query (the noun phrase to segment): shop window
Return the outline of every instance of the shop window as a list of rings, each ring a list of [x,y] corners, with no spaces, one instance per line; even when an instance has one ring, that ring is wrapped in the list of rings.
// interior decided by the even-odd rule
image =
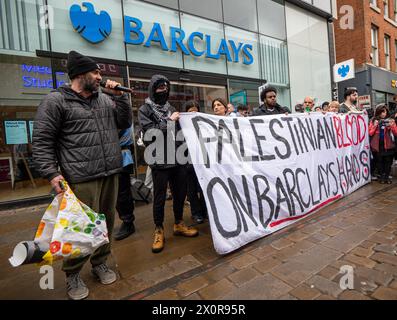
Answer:
[[[293,5],[287,3],[286,8],[288,55],[290,70],[291,103],[294,105],[298,103],[302,103],[305,96],[312,96],[316,98],[319,104],[325,101],[331,101],[331,80],[328,35],[328,21]]]
[[[5,1],[0,1],[0,53],[23,55],[35,55],[36,49],[43,50],[48,50],[49,47],[47,33],[45,28],[42,28],[40,23],[45,13],[44,0],[26,0],[22,1],[16,0],[9,0]]]
[[[0,87],[0,104],[1,108],[0,117],[0,202],[8,201],[31,197],[48,195],[51,189],[47,180],[41,179],[35,169],[32,158],[32,141],[33,121],[39,104],[42,98],[52,90],[53,86],[51,63],[49,59],[0,55],[0,74],[7,75],[7,79]],[[63,81],[61,73],[59,75],[59,85]]]
[[[203,0],[199,1],[195,0],[180,0],[180,7],[181,11],[187,12],[206,18],[222,22],[223,21],[222,12],[222,4],[221,0]]]
[[[256,0],[247,0],[243,1],[239,0],[226,0],[228,1],[223,1],[224,21],[227,24],[253,31],[257,31],[258,28],[257,23],[257,15]]]
[[[142,23],[142,32],[146,36],[144,44],[127,44],[127,57],[128,61],[147,64],[173,67],[178,68],[183,68],[182,53],[179,49],[174,52],[169,50],[168,46],[170,46],[171,40],[171,34],[170,27],[180,28],[179,12],[173,10],[142,2],[142,1],[129,0],[124,2],[124,14],[133,17],[139,17]],[[150,36],[154,23],[158,23],[161,28],[161,32],[165,38],[162,44],[160,41],[147,41]],[[131,35],[131,40],[136,40],[136,36]],[[133,21],[130,25],[134,25]]]
[[[260,39],[262,51],[262,59],[263,77],[270,83],[277,85],[289,85],[288,57],[287,46],[286,42],[270,38],[269,37],[261,36]]]
[[[265,35],[273,37],[280,39],[286,39],[286,34],[285,11],[285,5],[284,0],[258,0],[258,10],[259,28],[259,32]]]
[[[223,24],[218,22],[210,21],[186,14],[181,13],[181,25],[186,34],[191,34],[194,32],[198,32],[204,35],[210,35],[210,46],[209,52],[214,55],[218,49],[222,39],[224,38]],[[213,73],[226,74],[226,59],[224,55],[220,55],[219,59],[214,59],[206,57],[207,53],[205,53],[200,56],[190,55],[184,55],[184,59],[185,69],[194,70]],[[195,50],[201,52],[207,52],[208,50],[206,42],[196,36],[193,43]]]
[[[178,0],[144,0],[144,1],[160,5],[168,7],[175,9],[178,9]]]
[[[228,74],[236,76],[243,76],[249,78],[253,78],[257,79],[261,78],[260,75],[259,61],[258,38],[258,34],[227,26],[225,26],[226,39],[234,41],[235,44],[243,43],[245,48],[247,48],[247,50],[242,52],[239,56],[239,62],[232,61],[228,61]]]

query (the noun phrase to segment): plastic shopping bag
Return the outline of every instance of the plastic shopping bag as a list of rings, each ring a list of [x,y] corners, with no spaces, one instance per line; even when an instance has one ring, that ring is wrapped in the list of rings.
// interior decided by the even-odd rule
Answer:
[[[19,248],[27,248],[31,247],[45,253],[42,259],[44,263],[51,264],[54,260],[78,258],[92,254],[99,247],[109,242],[105,215],[96,213],[77,198],[66,182],[62,182],[65,191],[54,198],[53,202],[49,206],[45,212],[41,220],[34,239],[34,246],[21,246],[19,243]],[[38,261],[29,261],[18,258],[20,264],[36,262]],[[32,255],[26,252],[27,257]]]

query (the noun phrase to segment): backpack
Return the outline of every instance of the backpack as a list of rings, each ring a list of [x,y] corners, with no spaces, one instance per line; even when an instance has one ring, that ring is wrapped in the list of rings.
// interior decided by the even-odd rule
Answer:
[[[152,195],[151,189],[146,186],[143,181],[140,180],[135,178],[136,177],[131,177],[130,180],[131,190],[132,196],[135,201],[142,201],[148,204],[150,203]]]

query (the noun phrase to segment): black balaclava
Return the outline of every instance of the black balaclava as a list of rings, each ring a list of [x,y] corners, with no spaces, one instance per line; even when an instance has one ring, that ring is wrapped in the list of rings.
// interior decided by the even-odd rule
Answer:
[[[168,99],[169,95],[169,89],[165,90],[167,91],[159,92],[155,92],[153,93],[154,101],[156,104],[161,105],[165,105]]]

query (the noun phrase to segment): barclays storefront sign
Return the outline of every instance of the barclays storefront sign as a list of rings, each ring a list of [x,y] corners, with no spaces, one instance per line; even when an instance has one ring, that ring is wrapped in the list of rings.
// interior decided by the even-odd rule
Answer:
[[[155,44],[160,47],[162,51],[171,52],[183,52],[184,55],[218,60],[224,57],[228,62],[235,63],[241,63],[245,65],[250,65],[254,63],[253,48],[252,44],[231,40],[222,38],[219,43],[214,44],[211,34],[206,34],[202,32],[195,32],[187,33],[180,27],[170,26],[166,29],[158,22],[150,23],[149,29],[140,18],[124,15],[124,42],[128,45],[138,45],[149,49]],[[87,2],[83,2],[82,6],[75,4],[70,7],[69,16],[73,27],[84,39],[93,44],[98,44],[111,36],[112,28],[112,21],[110,15],[105,11],[96,12],[92,3]],[[151,30],[145,33],[145,30]],[[168,38],[165,34],[169,34]]]

